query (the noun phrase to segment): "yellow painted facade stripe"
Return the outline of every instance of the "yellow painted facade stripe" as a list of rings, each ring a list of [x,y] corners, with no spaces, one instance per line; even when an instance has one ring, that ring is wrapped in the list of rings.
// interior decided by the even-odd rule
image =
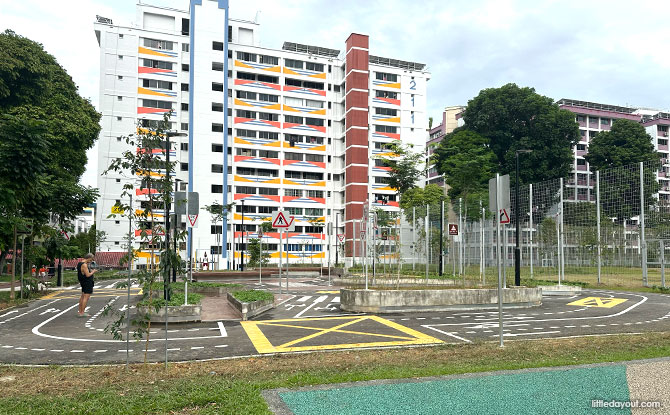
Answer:
[[[607,308],[611,308],[617,305],[627,301],[627,299],[618,298],[598,297],[588,297],[569,303],[566,305],[579,306],[592,307]]]
[[[240,323],[259,353],[273,353],[307,351],[329,350],[338,349],[413,345],[436,344],[444,342],[431,336],[374,315],[368,316],[348,316],[313,318],[271,320],[263,321],[244,321]],[[392,338],[397,340],[334,344],[310,346],[296,346],[301,342],[309,340],[320,335],[336,332]],[[262,331],[262,326],[275,326],[320,331],[288,342],[275,347]],[[342,328],[365,320],[372,320],[406,334],[407,337],[396,335],[348,330],[342,330]],[[321,328],[298,326],[291,324],[301,321],[332,321],[348,320],[331,328]]]

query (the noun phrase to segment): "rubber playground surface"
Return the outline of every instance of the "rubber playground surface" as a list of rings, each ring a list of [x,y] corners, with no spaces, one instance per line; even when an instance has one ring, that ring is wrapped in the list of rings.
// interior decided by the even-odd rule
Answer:
[[[531,369],[516,371],[470,374],[434,378],[373,381],[348,384],[326,385],[294,390],[283,389],[263,392],[272,412],[278,414],[312,415],[327,414],[367,415],[406,414],[529,414],[667,414],[670,409],[670,393],[667,374],[670,369],[670,361],[662,360],[573,367]],[[641,408],[643,404],[657,407]]]

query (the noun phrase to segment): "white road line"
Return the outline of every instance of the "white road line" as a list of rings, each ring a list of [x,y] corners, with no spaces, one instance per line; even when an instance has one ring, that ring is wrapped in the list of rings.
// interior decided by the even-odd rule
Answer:
[[[503,336],[506,337],[513,337],[530,335],[547,334],[558,333],[561,331],[547,331],[545,332],[539,332],[519,333],[504,333]],[[496,335],[491,336],[496,338]]]
[[[193,346],[192,345],[191,350],[204,349],[204,347],[202,346]]]
[[[193,328],[191,329],[186,330],[190,332],[196,331],[199,331],[199,328]]]
[[[25,347],[16,347],[15,350],[27,350],[27,348]]]
[[[221,334],[221,337],[227,337],[227,332],[222,322],[220,321],[218,321],[217,324]]]
[[[72,350],[69,352],[74,353],[83,353],[86,351],[82,350]]]
[[[472,341],[456,335],[452,333],[443,331],[429,325],[422,325],[422,327],[425,327],[443,334],[457,339],[467,343],[472,343]]]
[[[568,328],[574,328],[577,326],[573,325],[566,325],[563,327]]]
[[[109,285],[104,287],[104,289],[108,289],[115,288],[116,284],[116,283],[116,282]],[[101,288],[103,288],[102,286]]]
[[[124,352],[125,354],[126,350],[127,349],[119,349],[118,352]],[[133,352],[133,349],[129,349],[128,352]]]
[[[296,300],[298,302],[304,302],[313,297],[311,296],[304,296]]]
[[[37,307],[22,314],[17,315],[8,319],[1,321],[0,320],[0,324],[5,324],[5,323],[20,317],[24,316],[44,307],[48,306],[60,300],[61,299],[56,299],[48,303]],[[1,318],[18,311],[14,310],[0,316]]]
[[[64,352],[64,350],[60,349],[51,349],[50,352]]]
[[[294,318],[298,318],[304,314],[305,312],[319,303],[322,302],[328,298],[326,294],[315,299],[314,302],[309,305],[296,315],[295,314]]]
[[[2,348],[13,348],[14,346],[9,345],[6,345],[2,346]]]
[[[179,348],[168,348],[167,351],[178,351],[181,349]]]
[[[102,349],[98,350],[95,350],[94,353],[102,353],[107,352],[107,349]]]
[[[34,351],[45,351],[45,349],[43,348],[32,348],[29,350]]]
[[[228,345],[217,345],[213,347],[217,348],[221,348],[228,347]]]

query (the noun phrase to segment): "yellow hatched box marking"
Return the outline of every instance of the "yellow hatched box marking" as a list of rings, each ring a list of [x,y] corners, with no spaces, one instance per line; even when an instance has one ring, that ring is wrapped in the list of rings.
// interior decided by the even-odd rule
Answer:
[[[371,315],[369,316],[351,316],[276,320],[260,321],[242,321],[241,324],[250,339],[259,353],[273,353],[309,351],[372,347],[416,345],[444,343],[441,340],[377,316]],[[300,346],[301,343],[329,333],[336,333],[351,334],[387,338],[387,342],[376,340],[368,342],[346,343]],[[263,327],[280,327],[310,331],[311,333],[278,345],[273,345],[262,330]],[[400,334],[389,334],[360,331],[350,327],[367,320],[371,320],[400,332]],[[333,321],[336,325],[327,328],[296,325],[297,322]]]
[[[607,308],[611,308],[617,305],[627,301],[627,299],[617,298],[588,297],[569,303],[566,305],[579,306],[594,307]]]

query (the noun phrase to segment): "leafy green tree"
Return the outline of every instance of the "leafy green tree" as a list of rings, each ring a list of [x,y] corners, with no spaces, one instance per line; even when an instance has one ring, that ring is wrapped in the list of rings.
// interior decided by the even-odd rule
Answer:
[[[639,215],[640,211],[640,177],[639,162],[646,162],[643,177],[644,183],[645,205],[650,207],[656,205],[656,200],[653,196],[660,188],[655,175],[660,166],[660,156],[655,150],[650,137],[641,124],[630,120],[619,119],[614,121],[610,131],[603,131],[597,134],[589,145],[589,152],[585,157],[593,172],[600,170],[600,184],[601,194],[607,194],[610,199],[625,202],[614,204],[603,204],[602,208],[606,216],[615,218],[620,223],[624,220]]]
[[[251,238],[248,242],[248,250],[250,258],[249,261],[249,266],[256,267],[262,263],[262,266],[266,266],[269,262],[270,254],[267,250],[261,250],[261,240],[258,238]]]
[[[389,145],[390,152],[394,153],[395,157],[386,157],[382,158],[385,164],[390,167],[389,176],[389,186],[395,189],[401,195],[410,189],[416,187],[416,183],[422,178],[423,170],[420,168],[423,161],[423,155],[412,151],[410,145],[406,145],[399,143],[393,143]]]
[[[497,173],[515,175],[515,151],[521,149],[529,149],[534,152],[520,157],[520,179],[522,183],[538,182],[558,177],[564,177],[571,171],[573,160],[572,148],[579,140],[579,129],[573,113],[560,109],[553,99],[537,94],[533,88],[526,87],[521,88],[515,84],[511,83],[498,88],[492,88],[481,90],[478,96],[469,101],[463,117],[466,128],[488,139],[488,146],[495,155],[497,164]]]
[[[95,223],[87,232],[82,232],[71,237],[68,243],[68,245],[76,247],[81,255],[90,252],[95,254],[99,245],[105,237],[106,233],[103,231],[97,231]]]

